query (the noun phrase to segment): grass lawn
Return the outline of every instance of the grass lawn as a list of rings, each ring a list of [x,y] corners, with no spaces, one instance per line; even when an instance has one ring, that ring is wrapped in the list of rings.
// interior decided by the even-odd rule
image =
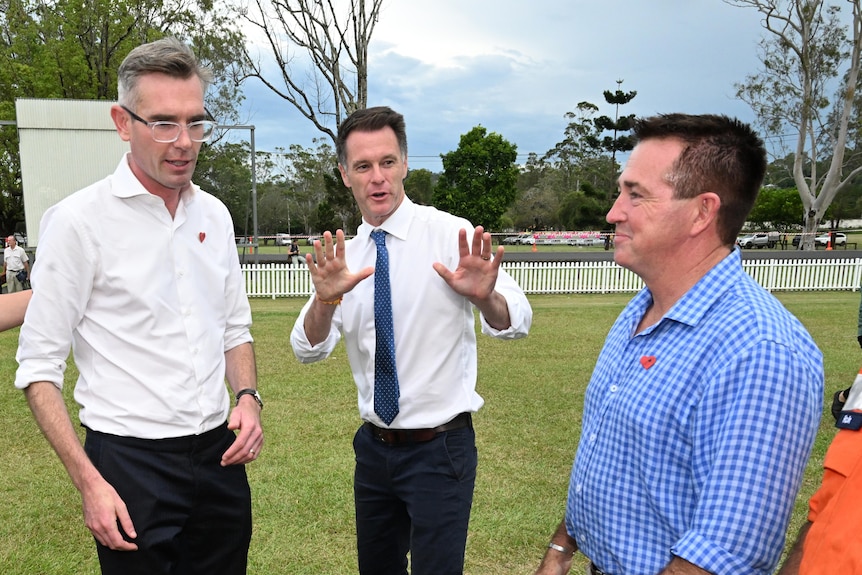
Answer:
[[[470,575],[532,574],[564,509],[569,470],[578,439],[584,390],[608,328],[630,297],[626,295],[531,296],[535,320],[529,338],[505,343],[482,336],[479,340],[479,391],[487,403],[475,417],[479,455],[479,468],[465,570]],[[304,300],[296,299],[252,300],[260,386],[267,407],[262,414],[267,440],[260,459],[248,468],[254,498],[255,530],[250,555],[250,575],[289,574],[340,575],[356,572],[352,496],[352,437],[359,423],[355,390],[342,346],[329,361],[305,366],[295,361],[287,337]],[[0,574],[98,574],[95,547],[81,517],[80,498],[32,418],[22,393],[13,387],[17,329],[0,334],[0,377],[7,383],[0,390],[0,415],[7,425],[0,468]],[[835,430],[827,410],[833,392],[852,383],[862,359],[855,335],[860,293],[824,292],[779,294],[779,299],[806,325],[825,354],[827,380],[823,422],[789,532],[791,542],[805,517],[807,499],[820,482],[820,464]],[[65,394],[74,417],[77,412],[71,397],[75,368],[70,366]],[[579,555],[572,573],[583,573],[583,558]]]

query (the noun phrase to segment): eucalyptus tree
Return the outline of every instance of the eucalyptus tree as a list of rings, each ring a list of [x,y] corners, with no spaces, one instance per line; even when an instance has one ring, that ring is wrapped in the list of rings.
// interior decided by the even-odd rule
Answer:
[[[367,107],[368,77],[368,48],[379,15],[383,0],[257,0],[241,0],[235,7],[241,19],[250,25],[252,31],[250,41],[241,52],[242,58],[237,67],[237,81],[254,78],[295,108],[335,144],[338,124],[354,111]],[[268,64],[274,60],[276,71]]]
[[[837,4],[828,4],[822,0],[724,0],[730,5],[752,8],[761,13],[763,27],[767,34],[760,42],[761,70],[737,86],[737,96],[750,105],[757,115],[757,122],[769,134],[793,134],[793,179],[801,199],[805,249],[814,249],[813,236],[833,200],[862,170],[862,164],[848,156],[847,146],[850,124],[860,116],[856,95],[862,49],[862,13],[859,0],[850,0]],[[849,7],[849,17],[843,15],[840,4]],[[835,96],[830,97],[836,83],[839,87]],[[818,169],[821,164],[827,165],[825,172]],[[845,23],[848,19],[850,23],[849,35]],[[847,160],[854,160],[848,168]]]

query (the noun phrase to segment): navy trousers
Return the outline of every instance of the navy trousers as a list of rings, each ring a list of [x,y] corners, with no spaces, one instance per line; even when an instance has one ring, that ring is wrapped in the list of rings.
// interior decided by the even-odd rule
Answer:
[[[244,466],[221,467],[220,458],[236,438],[234,434],[223,425],[202,435],[158,440],[148,440],[115,436],[87,430],[85,451],[102,475],[116,490],[126,504],[137,533],[138,551],[114,551],[96,542],[103,575],[245,575],[252,529],[251,496]]]
[[[391,446],[375,438],[366,426],[361,426],[353,439],[356,459],[354,486],[359,571],[361,575],[408,575],[408,552],[412,575],[462,575],[468,527],[476,475],[477,459],[474,430],[470,427],[440,433],[431,441]]]

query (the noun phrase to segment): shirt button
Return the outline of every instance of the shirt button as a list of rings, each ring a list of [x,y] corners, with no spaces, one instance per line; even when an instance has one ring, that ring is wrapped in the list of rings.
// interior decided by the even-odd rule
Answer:
[[[611,385],[610,390],[612,393],[616,393],[618,390],[618,386],[616,385]]]
[[[595,442],[597,438],[597,434],[594,433],[589,436],[589,441],[591,442]]]

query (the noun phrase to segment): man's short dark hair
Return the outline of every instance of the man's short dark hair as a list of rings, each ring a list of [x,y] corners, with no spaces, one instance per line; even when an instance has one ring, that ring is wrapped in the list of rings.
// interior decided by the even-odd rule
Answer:
[[[636,119],[633,127],[635,139],[639,142],[650,139],[680,139],[685,147],[667,176],[677,198],[693,198],[704,192],[715,192],[721,199],[717,224],[721,240],[728,245],[733,245],[757,198],[767,168],[767,156],[763,141],[748,124],[724,115],[690,115],[677,113]]]
[[[395,133],[402,156],[406,158],[407,154],[407,142],[404,116],[387,107],[381,106],[357,110],[353,113],[340,124],[336,141],[336,151],[338,163],[346,168],[346,142],[348,135],[354,131],[363,131],[367,132],[379,130],[389,126]]]

